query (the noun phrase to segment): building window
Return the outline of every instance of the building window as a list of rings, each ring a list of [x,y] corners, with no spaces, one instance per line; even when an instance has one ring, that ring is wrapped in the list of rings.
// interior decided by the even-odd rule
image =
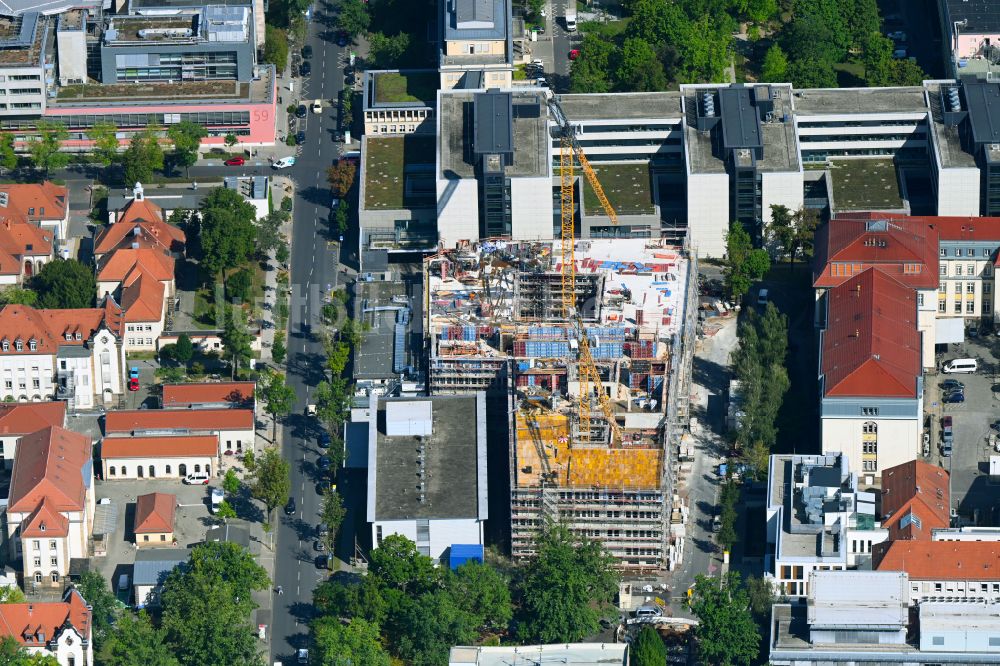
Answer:
[[[954,303],[954,313],[956,314],[960,314],[962,313],[962,309],[961,307],[962,303],[960,299],[956,299]]]
[[[975,305],[974,301],[969,300],[966,304],[966,313],[971,314],[975,312]]]
[[[143,535],[143,540],[144,542],[148,542],[149,540],[149,535],[147,534],[148,535]]]
[[[939,265],[939,272],[940,276],[947,276],[947,264],[943,263]]]
[[[943,646],[944,644],[944,637],[942,636],[933,636],[932,639],[932,645],[937,646]]]
[[[170,475],[172,472],[172,468],[169,464],[165,466],[165,473],[166,475]]]
[[[922,293],[918,293],[917,296],[917,301],[918,307],[923,307],[924,303],[924,294]]]
[[[863,460],[862,465],[863,471],[869,471],[873,472],[877,470],[877,465],[875,460]]]
[[[975,275],[975,265],[973,264],[968,264],[966,268],[967,272],[967,275],[971,276]]]
[[[963,268],[961,264],[955,264],[955,276],[959,276],[963,275]]]
[[[201,467],[200,464],[195,464],[194,467],[194,471],[195,473],[199,473],[201,471],[200,468]]]
[[[41,566],[41,559],[40,557],[36,557],[34,558],[33,559],[33,563],[36,568]]]
[[[975,250],[972,248],[967,248],[966,251],[966,256],[970,257],[974,257],[975,255]]]
[[[877,441],[864,441],[863,444],[863,454],[870,455],[877,455]]]
[[[975,292],[975,282],[967,282],[965,286],[965,290],[967,294],[974,294]]]
[[[60,578],[59,573],[55,571],[53,571],[50,576],[52,584],[53,583],[58,583]]]
[[[50,566],[54,566],[52,567],[58,566],[58,558],[56,557],[51,557],[50,560]]]
[[[110,466],[109,469],[109,476],[115,476],[116,472],[115,466]]]
[[[863,425],[863,434],[877,434],[877,424],[873,422],[865,422]]]
[[[37,584],[42,582],[42,575],[39,571],[34,574],[34,580]]]
[[[879,411],[879,407],[862,407],[862,415],[865,416],[874,416],[872,417],[878,416]]]
[[[160,537],[161,542],[165,542],[166,540],[166,536],[165,534],[161,534]]]
[[[946,255],[946,249],[944,248],[940,248],[939,250],[939,254],[941,257],[945,257]]]
[[[54,552],[57,548],[57,542],[54,540],[50,540],[49,542],[50,550]]]
[[[988,313],[992,311],[991,303],[991,299],[984,299],[983,304],[983,311],[984,313]]]

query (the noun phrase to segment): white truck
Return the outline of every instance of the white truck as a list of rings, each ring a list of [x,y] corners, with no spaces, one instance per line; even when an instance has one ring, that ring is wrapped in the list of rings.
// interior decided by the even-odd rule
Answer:
[[[567,31],[571,32],[575,32],[577,28],[577,13],[576,0],[567,0],[567,3],[564,17]]]

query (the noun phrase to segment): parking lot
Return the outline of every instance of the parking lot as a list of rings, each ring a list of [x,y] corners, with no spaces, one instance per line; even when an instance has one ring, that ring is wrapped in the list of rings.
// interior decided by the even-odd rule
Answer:
[[[925,413],[931,417],[931,449],[928,462],[940,465],[951,473],[951,505],[953,510],[957,510],[962,524],[1000,525],[1000,516],[997,512],[997,500],[1000,483],[990,483],[988,471],[989,455],[999,455],[993,444],[1000,433],[990,427],[1000,416],[1000,392],[993,387],[1000,387],[999,367],[990,349],[997,341],[995,336],[968,340],[960,345],[950,345],[947,353],[937,355],[938,369],[946,361],[958,358],[976,358],[980,366],[976,373],[964,374],[946,374],[939,371],[926,373],[925,400]],[[965,402],[944,404],[940,384],[949,378],[965,384]],[[941,456],[941,417],[945,415],[951,415],[953,420],[954,440],[952,457]]]

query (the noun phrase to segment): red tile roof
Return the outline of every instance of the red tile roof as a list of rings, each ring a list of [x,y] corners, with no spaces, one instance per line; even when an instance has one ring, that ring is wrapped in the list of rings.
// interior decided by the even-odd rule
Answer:
[[[91,640],[91,612],[87,607],[87,603],[76,589],[70,589],[65,594],[62,602],[34,602],[7,604],[0,604],[0,636],[11,636],[23,647],[45,647],[48,642],[60,634],[65,627],[72,627],[83,640]]]
[[[829,288],[841,284],[851,277],[870,267],[878,268],[912,288],[932,289],[937,287],[939,277],[937,232],[919,219],[868,213],[848,213],[838,215],[817,231],[815,243],[816,253],[813,282],[815,288]]]
[[[67,188],[45,180],[43,183],[7,184],[0,185],[0,194],[7,193],[7,202],[5,206],[0,205],[0,220],[11,219],[16,221],[33,222],[63,220],[67,213]]]
[[[204,431],[231,430],[248,430],[254,428],[254,418],[252,410],[242,409],[190,409],[186,410],[124,410],[107,412],[105,419],[105,435],[129,433],[147,430],[181,430]]]
[[[31,433],[48,426],[63,426],[65,422],[66,402],[62,401],[51,401],[49,402],[5,404],[0,404],[0,435],[23,435]]]
[[[0,357],[9,354],[54,354],[60,346],[69,345],[81,346],[90,340],[103,326],[120,338],[121,328],[121,311],[112,301],[99,308],[69,309],[37,309],[23,305],[5,305],[0,310],[0,345],[5,339],[10,345],[6,352],[0,346]],[[15,343],[19,338],[23,344],[23,350],[17,351]],[[37,348],[31,351],[29,342],[34,338]],[[81,336],[80,340],[75,339],[77,331]],[[71,336],[68,341],[65,337],[67,333]]]
[[[163,253],[182,252],[187,238],[182,230],[164,221],[161,207],[145,199],[140,201],[131,200],[121,212],[117,222],[104,228],[95,240],[94,254],[99,256],[120,248],[130,248],[135,243],[140,247],[156,249]]]
[[[995,542],[898,540],[884,542],[873,546],[873,561],[875,569],[881,571],[903,571],[908,573],[911,580],[1000,580],[1000,550]]]
[[[166,384],[162,385],[162,404],[164,408],[188,408],[194,405],[228,403],[236,407],[243,407],[252,405],[255,393],[255,382],[217,382]]]
[[[122,283],[121,305],[125,313],[125,322],[158,322],[162,319],[164,312],[164,305],[165,285],[139,266],[130,273]]]
[[[162,458],[185,457],[214,456],[218,454],[218,440],[216,436],[207,435],[201,436],[125,437],[108,437],[101,441],[101,460],[128,458]]]
[[[175,495],[166,493],[151,493],[144,495],[138,496],[136,502],[134,529],[135,534],[173,532],[174,522],[177,500]]]
[[[122,282],[136,267],[140,267],[158,280],[170,282],[174,277],[175,260],[170,256],[153,249],[133,249],[129,248],[117,250],[110,254],[103,257],[98,265],[97,282]]]
[[[85,504],[86,484],[84,480],[84,469],[92,459],[91,438],[56,426],[50,426],[22,438],[19,443],[12,471],[8,512],[28,513],[34,511],[43,499],[48,499],[53,509],[59,511],[81,511]]]
[[[67,517],[55,509],[51,500],[47,497],[43,497],[37,508],[21,522],[21,538],[66,537],[69,533],[69,521]]]
[[[932,530],[949,527],[950,523],[949,474],[943,468],[916,460],[883,470],[881,477],[881,493],[882,527],[889,529],[889,540],[930,539]],[[901,525],[903,517],[908,515],[918,520],[907,520],[907,525]]]
[[[824,395],[828,397],[853,396],[870,396],[911,398],[917,396],[917,379],[921,376],[920,337],[916,323],[917,309],[915,291],[877,269],[869,269],[828,292],[828,328],[822,333],[821,371],[824,376]]]

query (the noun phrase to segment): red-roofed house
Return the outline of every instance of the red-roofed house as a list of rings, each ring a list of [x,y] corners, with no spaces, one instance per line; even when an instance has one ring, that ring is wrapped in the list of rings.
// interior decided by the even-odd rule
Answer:
[[[69,207],[66,187],[48,181],[40,183],[24,183],[0,184],[0,219],[10,219],[32,224],[46,230],[59,239],[66,239],[69,216]]]
[[[100,262],[105,255],[118,249],[131,248],[150,248],[175,258],[182,256],[185,248],[186,238],[182,230],[166,222],[164,211],[157,205],[145,199],[141,185],[136,187],[134,198],[119,211],[114,213],[115,219],[96,236],[94,253],[95,261]]]
[[[217,437],[219,455],[228,451],[239,454],[246,450],[252,450],[255,437],[255,421],[253,409],[219,409],[153,410],[123,410],[109,411],[105,417],[105,446],[109,438],[172,435],[177,436],[210,435]]]
[[[0,637],[12,637],[19,647],[28,653],[54,657],[60,666],[82,666],[93,664],[92,623],[92,612],[79,592],[73,587],[64,593],[62,602],[32,602],[8,604],[0,604]]]
[[[911,602],[916,603],[925,600],[982,598],[991,604],[1000,600],[1000,550],[994,541],[944,541],[899,540],[882,542],[873,546],[873,568],[880,571],[903,571],[909,575]]]
[[[53,236],[51,232],[31,223],[5,218],[0,213],[0,285],[10,286],[20,284],[41,270],[42,266],[52,258],[53,250]]]
[[[876,268],[870,268],[829,290],[825,299],[826,311],[820,345],[821,429],[823,453],[843,452],[848,457],[852,471],[865,475],[863,482],[872,486],[881,470],[915,459],[921,442],[923,386],[921,360],[921,337],[917,329],[917,310],[916,291]]]
[[[22,437],[45,427],[65,425],[66,403],[61,401],[52,401],[33,403],[12,403],[0,404],[0,458],[3,462],[4,467],[10,468],[15,457],[17,444]]]
[[[214,407],[239,408],[254,408],[256,383],[251,381],[237,381],[233,382],[214,382],[163,384],[161,401],[163,409],[181,409]]]
[[[9,399],[19,402],[38,402],[53,398],[66,400],[68,410],[87,409],[110,403],[123,393],[124,350],[122,343],[123,316],[121,309],[109,298],[100,308],[46,310],[22,305],[5,305],[0,311],[0,401]]]
[[[107,437],[102,441],[100,457],[104,480],[148,478],[171,478],[182,479],[191,473],[204,473],[211,475],[213,469],[217,469],[219,454],[218,436],[214,434],[200,435],[131,437]]]
[[[29,581],[38,586],[58,586],[68,573],[71,559],[87,557],[95,507],[91,442],[90,438],[57,426],[50,426],[22,438],[12,471],[7,511],[5,517],[12,559],[21,559],[25,585]]]
[[[919,460],[913,460],[903,464],[883,470],[881,477],[881,497],[882,527],[889,529],[889,540],[931,540],[933,530],[948,528],[950,523],[949,473],[942,468]]]
[[[176,495],[165,493],[152,493],[137,496],[134,524],[135,544],[137,548],[148,547],[161,547],[172,546],[174,541],[174,522],[177,500]]]

